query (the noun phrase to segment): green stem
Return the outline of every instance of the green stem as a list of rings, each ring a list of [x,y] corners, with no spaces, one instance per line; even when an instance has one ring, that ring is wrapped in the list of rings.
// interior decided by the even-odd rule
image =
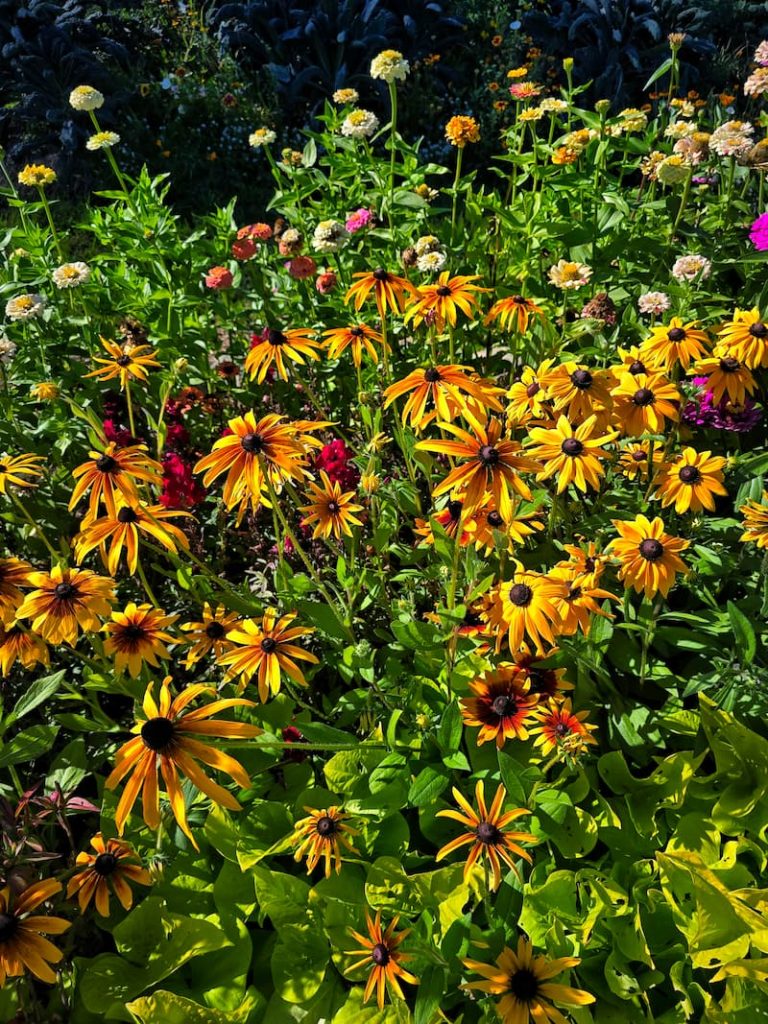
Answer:
[[[58,255],[62,261],[64,258],[62,248],[56,231],[49,204],[43,188],[39,186],[38,190],[40,197],[48,222],[51,231],[54,244]]]
[[[454,242],[458,197],[458,191],[461,175],[464,147],[458,147],[457,151],[456,168],[453,186],[450,244],[453,248]]]
[[[59,561],[61,557],[60,552],[56,551],[51,544],[42,528],[30,514],[14,493],[11,488],[7,492],[12,502],[32,529],[48,550],[55,562]]]
[[[690,195],[692,179],[692,170],[689,170],[684,187],[677,214],[673,226],[670,238],[670,245],[675,236],[688,202]]]
[[[130,389],[130,382],[129,378],[126,378],[126,383],[125,390],[129,421],[129,426],[132,437],[136,437],[133,408]]]
[[[390,154],[390,163],[388,189],[389,194],[388,207],[388,217],[390,228],[392,232],[392,215],[394,188],[396,145],[397,101],[397,90],[395,81],[388,82],[391,106]]]
[[[148,582],[140,558],[137,558],[137,571],[143,587],[150,602],[154,607],[160,609],[161,607]]]

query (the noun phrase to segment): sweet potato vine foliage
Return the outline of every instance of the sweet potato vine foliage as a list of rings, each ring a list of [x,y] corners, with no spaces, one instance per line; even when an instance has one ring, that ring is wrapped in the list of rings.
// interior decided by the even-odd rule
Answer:
[[[459,111],[446,126],[447,166],[429,162],[397,131],[397,102],[412,69],[395,49],[379,54],[369,70],[382,89],[376,111],[361,109],[354,88],[337,91],[301,150],[284,147],[279,125],[255,125],[250,140],[275,196],[258,223],[242,224],[234,201],[184,224],[165,203],[166,182],[121,168],[119,135],[99,123],[102,95],[85,82],[71,94],[72,113],[94,127],[82,160],[107,160],[116,182],[68,224],[55,169],[41,162],[7,174],[0,445],[1,744],[0,1020],[220,1024],[626,1022],[751,1024],[768,1010],[766,660],[768,508],[764,391],[768,366],[768,289],[762,236],[768,151],[759,96],[677,95],[677,36],[638,109],[582,108],[565,61],[565,87],[543,86],[529,68],[512,68],[496,159],[473,167],[479,122]]]

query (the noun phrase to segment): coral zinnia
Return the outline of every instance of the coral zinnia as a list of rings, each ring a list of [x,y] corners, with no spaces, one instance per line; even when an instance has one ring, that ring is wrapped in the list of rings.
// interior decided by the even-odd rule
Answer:
[[[171,677],[165,677],[161,686],[159,703],[155,703],[153,682],[146,689],[143,701],[143,718],[139,717],[132,731],[138,734],[117,750],[114,769],[105,782],[106,789],[114,789],[127,775],[132,774],[116,807],[115,822],[120,836],[139,793],[143,790],[143,818],[150,829],[157,829],[160,823],[158,769],[162,775],[175,819],[197,850],[197,845],[187,820],[185,801],[179,778],[179,772],[215,803],[230,810],[240,810],[240,805],[230,792],[211,780],[199,767],[196,760],[225,772],[242,788],[250,786],[250,779],[240,763],[230,756],[201,741],[198,737],[251,738],[261,734],[261,729],[248,723],[212,720],[212,716],[225,709],[242,706],[252,707],[254,702],[241,698],[218,699],[185,714],[185,710],[199,695],[215,693],[211,687],[199,684],[189,686],[173,699],[170,690]]]
[[[465,863],[464,879],[469,875],[474,864],[480,859],[487,858],[493,870],[493,891],[501,885],[501,861],[505,862],[512,870],[519,874],[512,855],[521,857],[531,863],[531,857],[518,843],[523,842],[537,842],[533,833],[510,831],[506,827],[520,817],[530,814],[530,809],[518,808],[501,813],[506,794],[504,785],[499,785],[490,808],[485,807],[484,786],[482,780],[477,782],[475,790],[476,812],[456,787],[452,789],[454,798],[461,808],[461,812],[450,809],[438,811],[436,816],[452,818],[465,826],[467,831],[442,847],[436,855],[436,862],[440,861],[451,852],[465,845],[472,845]]]
[[[360,834],[344,822],[348,817],[336,805],[320,810],[304,807],[309,816],[296,822],[294,828],[293,841],[299,844],[294,856],[296,863],[306,856],[308,875],[315,867],[322,856],[324,860],[325,876],[330,878],[332,860],[337,874],[341,871],[342,857],[341,847],[353,853],[357,852],[345,837]]]
[[[347,955],[356,956],[361,958],[345,970],[345,974],[364,966],[371,966],[362,1001],[366,1004],[376,989],[378,1009],[384,1009],[385,993],[387,987],[400,999],[405,999],[398,978],[414,985],[418,984],[419,979],[403,968],[402,964],[411,958],[399,950],[399,945],[410,933],[411,929],[395,932],[400,916],[395,916],[385,930],[381,923],[381,911],[377,911],[374,921],[366,909],[367,937],[350,928],[352,936],[361,944],[361,948],[347,951]]]
[[[493,739],[500,750],[508,738],[526,740],[528,736],[527,724],[529,724],[538,701],[536,696],[528,692],[527,679],[516,665],[501,663],[496,669],[469,683],[474,696],[460,699],[461,713],[465,725],[479,728],[477,739],[478,746]]]
[[[0,987],[4,986],[8,977],[19,977],[27,970],[44,982],[51,984],[56,983],[56,976],[50,965],[61,961],[63,953],[44,937],[45,934],[61,934],[70,927],[70,923],[62,918],[30,914],[38,906],[63,889],[61,883],[54,879],[35,882],[14,898],[9,887],[0,890]]]
[[[698,452],[691,447],[685,447],[678,458],[671,464],[663,464],[658,477],[656,495],[661,498],[663,508],[673,504],[677,513],[688,511],[698,512],[703,510],[714,511],[715,507],[714,495],[726,495],[727,491],[723,485],[723,468],[726,464],[726,458],[712,455],[711,451]]]
[[[296,645],[293,641],[314,632],[313,628],[290,626],[296,617],[296,612],[280,616],[274,609],[269,609],[264,613],[261,624],[252,619],[246,620],[227,634],[227,639],[238,646],[218,658],[218,664],[228,667],[227,679],[240,675],[239,690],[244,689],[254,675],[258,675],[258,690],[261,701],[265,704],[270,694],[274,695],[279,692],[281,670],[300,685],[307,685],[307,681],[298,666],[296,660],[317,664],[319,659],[313,654]]]
[[[64,643],[75,646],[79,627],[86,631],[94,631],[101,628],[100,618],[110,614],[110,603],[114,598],[114,585],[111,579],[99,576],[88,570],[78,570],[56,566],[49,572],[31,572],[28,577],[30,586],[36,588],[26,596],[16,615],[18,619],[32,618],[31,629],[51,643]]]
[[[634,521],[611,520],[621,537],[609,542],[608,548],[622,561],[619,577],[627,587],[633,587],[637,593],[643,592],[648,599],[659,593],[666,597],[673,584],[677,573],[684,573],[688,570],[678,554],[689,547],[689,541],[665,534],[663,522],[658,516],[651,521],[639,513]]]
[[[552,960],[533,955],[532,943],[520,936],[516,952],[506,946],[494,966],[470,959],[463,960],[465,967],[481,975],[485,981],[468,983],[464,987],[500,997],[497,1006],[500,1017],[508,1024],[548,1024],[565,1024],[565,1018],[550,1002],[550,1000],[565,1006],[581,1006],[595,1003],[595,998],[585,991],[554,983],[548,980],[567,969],[579,965],[580,959],[573,957],[564,957]]]
[[[598,491],[603,470],[600,460],[609,457],[602,445],[611,442],[619,435],[614,431],[598,437],[592,436],[596,426],[596,416],[589,416],[579,427],[573,427],[565,416],[561,415],[553,429],[534,427],[530,429],[530,438],[535,443],[529,453],[544,463],[544,468],[537,474],[537,479],[544,480],[558,474],[557,493],[562,493],[572,482],[581,492],[590,488]]]
[[[105,840],[99,832],[89,842],[96,854],[83,851],[77,855],[76,864],[80,870],[69,880],[66,894],[68,899],[76,894],[81,912],[85,911],[91,900],[95,899],[96,911],[103,917],[109,916],[110,894],[111,888],[126,911],[132,906],[133,895],[127,880],[146,886],[152,885],[150,874],[137,863],[138,856],[127,843],[112,838]]]

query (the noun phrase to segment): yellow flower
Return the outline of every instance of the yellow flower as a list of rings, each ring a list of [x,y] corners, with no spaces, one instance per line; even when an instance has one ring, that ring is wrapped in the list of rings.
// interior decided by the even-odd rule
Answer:
[[[20,184],[30,187],[44,188],[46,186],[54,183],[57,179],[57,174],[53,169],[43,164],[27,164],[18,175],[18,180]]]
[[[727,461],[723,456],[712,456],[711,451],[697,452],[693,447],[686,447],[675,461],[667,465],[663,465],[660,472],[655,496],[661,498],[663,508],[673,504],[677,513],[688,511],[699,512],[705,509],[711,512],[715,510],[715,495],[725,496],[728,492],[723,485],[723,470]]]
[[[506,76],[508,79],[512,79],[525,78],[529,70],[527,66],[521,66],[508,71]]]
[[[97,151],[103,149],[112,147],[120,142],[120,137],[117,133],[108,131],[101,131],[90,136],[86,143],[86,149],[90,151]]]
[[[445,135],[452,145],[463,148],[469,143],[474,143],[480,141],[480,132],[478,123],[474,118],[465,116],[458,115],[451,118],[446,125],[445,130]]]

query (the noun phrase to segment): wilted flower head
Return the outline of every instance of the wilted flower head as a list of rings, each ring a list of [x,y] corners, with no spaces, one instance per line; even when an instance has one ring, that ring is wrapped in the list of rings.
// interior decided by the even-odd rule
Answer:
[[[17,351],[17,345],[6,336],[0,336],[0,363],[7,365],[11,363]]]
[[[43,297],[36,293],[28,293],[8,300],[5,307],[5,313],[8,318],[12,320],[25,320],[40,316],[44,310],[45,301]]]
[[[316,279],[315,284],[316,290],[321,294],[329,294],[336,286],[338,281],[336,273],[332,270],[327,269],[319,274]]]
[[[713,132],[709,141],[710,149],[721,157],[733,156],[737,157],[745,155],[752,146],[752,138],[755,130],[751,123],[734,120],[730,120],[717,127]]]
[[[657,177],[658,168],[665,158],[665,154],[659,151],[653,151],[641,160],[641,173],[651,181],[655,181]]]
[[[280,255],[287,256],[292,256],[299,253],[303,244],[303,237],[300,231],[295,228],[288,228],[279,236],[278,247]]]
[[[344,225],[338,221],[331,219],[320,222],[316,227],[313,234],[313,248],[320,252],[337,252],[349,238],[349,233]]]
[[[20,184],[30,187],[35,187],[42,188],[55,182],[57,178],[56,172],[51,168],[42,164],[27,164],[18,175],[18,180]]]
[[[295,150],[289,147],[284,147],[281,152],[281,163],[288,167],[296,168],[301,166],[303,162],[303,151]]]
[[[592,274],[592,269],[586,265],[578,262],[561,259],[551,267],[548,273],[549,279],[553,285],[565,290],[577,289],[586,285]]]
[[[341,130],[342,135],[354,138],[368,138],[375,132],[379,125],[379,119],[372,112],[362,109],[357,109],[350,112],[342,123]]]
[[[670,308],[670,299],[665,293],[656,291],[652,291],[642,294],[638,299],[638,309],[642,314],[661,315]]]
[[[285,267],[288,271],[291,277],[298,280],[302,280],[314,276],[317,268],[315,261],[311,257],[299,255],[286,262]]]
[[[480,132],[478,123],[474,118],[460,115],[456,115],[449,120],[445,128],[445,135],[452,145],[463,148],[469,143],[474,143],[480,140]]]
[[[109,131],[101,131],[90,136],[86,143],[86,148],[90,151],[97,151],[106,148],[110,148],[119,143],[120,139],[119,134]]]
[[[334,91],[332,98],[335,103],[342,104],[354,103],[358,101],[359,97],[357,90],[350,88],[342,88]]]
[[[751,224],[749,237],[757,251],[768,251],[768,212],[762,214]]]
[[[39,401],[52,401],[58,398],[60,394],[60,388],[55,382],[49,381],[45,381],[32,386],[30,390],[30,394]]]
[[[432,202],[439,194],[438,190],[429,187],[426,183],[422,183],[414,188],[412,191],[426,202]]]
[[[673,51],[679,50],[686,38],[686,33],[682,32],[672,32],[668,34],[668,40]]]
[[[97,90],[91,86],[81,85],[72,90],[69,97],[69,103],[75,110],[84,111],[91,111],[100,108],[104,102],[104,96]]]
[[[266,145],[272,144],[276,139],[276,133],[272,130],[263,126],[249,135],[249,145],[254,148],[260,148]]]
[[[410,64],[399,51],[389,49],[383,51],[372,60],[370,67],[371,78],[383,80],[389,84],[397,80],[405,80],[410,70]]]
[[[414,249],[417,256],[421,256],[429,252],[437,251],[442,249],[442,245],[439,239],[435,236],[431,235],[420,236],[414,244]]]
[[[595,319],[602,320],[606,325],[611,326],[615,325],[617,321],[617,313],[615,304],[606,292],[597,292],[590,301],[585,304],[581,311],[581,318],[586,319]]]
[[[711,275],[711,261],[699,254],[683,255],[677,259],[673,265],[672,270],[672,274],[675,279],[679,281],[692,281],[696,279],[703,280]]]
[[[61,289],[72,288],[77,287],[87,282],[91,275],[91,269],[87,264],[81,261],[69,263],[65,263],[55,269],[52,273],[52,278],[57,287]]]

